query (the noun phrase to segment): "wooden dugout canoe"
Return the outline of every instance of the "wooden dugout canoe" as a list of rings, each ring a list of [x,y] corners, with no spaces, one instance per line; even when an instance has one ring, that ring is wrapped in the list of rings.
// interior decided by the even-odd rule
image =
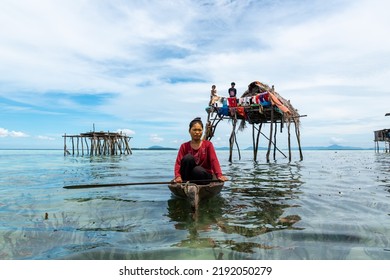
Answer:
[[[221,192],[224,182],[218,182],[212,182],[208,184],[204,185],[197,184],[193,183],[175,183],[173,182],[170,184],[168,186],[173,195],[181,198],[186,199],[190,202],[192,207],[196,209],[200,201],[208,199],[217,195]]]

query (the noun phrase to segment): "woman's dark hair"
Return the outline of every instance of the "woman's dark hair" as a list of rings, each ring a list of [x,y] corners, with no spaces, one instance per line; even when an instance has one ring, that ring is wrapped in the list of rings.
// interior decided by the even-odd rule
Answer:
[[[197,117],[195,118],[191,121],[189,125],[189,129],[191,129],[194,124],[199,123],[201,126],[203,130],[203,125],[202,121],[200,117]]]

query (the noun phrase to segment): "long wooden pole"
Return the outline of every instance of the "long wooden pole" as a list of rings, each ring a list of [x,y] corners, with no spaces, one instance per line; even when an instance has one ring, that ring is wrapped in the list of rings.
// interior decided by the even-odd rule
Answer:
[[[272,144],[274,144],[272,141],[272,139],[268,138],[264,133],[260,132],[262,136],[263,135],[267,140],[271,141]],[[276,144],[275,146],[276,148],[286,159],[287,157],[280,149],[276,147]]]
[[[77,155],[79,155],[79,136],[77,136]]]
[[[229,141],[230,146],[229,149],[229,162],[232,162],[232,156],[233,148],[235,140],[235,132],[237,120],[236,116],[236,112],[234,115],[234,117],[232,121],[233,121],[233,125],[231,135]]]
[[[269,158],[271,146],[272,140],[271,141],[273,134],[273,130],[274,114],[274,105],[271,105],[271,111],[270,128],[270,134],[269,139],[268,148],[266,156],[267,164],[270,161]]]
[[[256,140],[256,162],[257,160],[257,152],[258,154],[259,141],[261,130],[263,123],[260,123],[258,129]]]
[[[296,121],[294,119],[294,124],[296,136],[298,144],[299,151],[300,155],[300,159],[301,161],[303,160],[303,156],[300,140],[300,133],[299,126],[298,126]]]
[[[140,182],[120,183],[115,183],[99,184],[95,184],[75,185],[71,185],[65,186],[62,188],[69,189],[79,189],[90,188],[109,187],[123,186],[142,185],[154,185],[161,184],[168,185],[173,183],[175,182],[169,181],[166,182]],[[194,183],[201,182],[205,182],[201,180],[194,180],[189,182],[189,184]],[[222,182],[219,180],[211,180],[207,182]],[[186,182],[182,183],[186,185]]]
[[[253,122],[252,127],[252,137],[253,153],[253,158],[255,162],[257,159],[257,153],[255,139],[255,125]]]
[[[273,159],[276,160],[276,150],[277,146],[276,148],[277,143],[276,145],[277,141],[276,137],[277,135],[277,122],[275,120],[275,122],[274,139],[273,137],[274,141],[273,143],[274,147],[273,154]]]
[[[64,157],[66,154],[67,149],[66,144],[66,132],[64,135]]]
[[[291,120],[289,120],[287,125],[288,135],[288,144],[289,158],[289,162],[291,162],[292,155],[291,150],[291,131],[290,133]]]

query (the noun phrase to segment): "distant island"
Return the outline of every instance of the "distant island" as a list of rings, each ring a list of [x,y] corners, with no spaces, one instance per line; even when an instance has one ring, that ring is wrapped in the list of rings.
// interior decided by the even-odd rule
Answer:
[[[349,146],[333,145],[329,145],[331,146],[314,146],[302,147],[302,150],[372,150],[375,148],[365,148]],[[149,150],[153,151],[162,150],[178,150],[177,148],[173,148],[160,146],[150,146],[152,147],[144,148],[132,148],[132,150]],[[230,147],[215,147],[216,150],[224,151],[228,151]],[[258,150],[267,150],[267,147],[259,147]],[[244,149],[242,150],[253,150],[253,147],[248,147]],[[297,150],[298,148],[293,146],[292,150]],[[284,150],[286,149],[282,149],[280,150]]]
[[[159,146],[150,146],[152,147],[144,148],[132,148],[132,150],[177,150],[176,148],[172,148]]]
[[[333,145],[329,145],[331,146],[323,147],[319,146],[307,147],[302,147],[303,150],[372,150],[375,148],[365,148],[357,147],[347,146]]]

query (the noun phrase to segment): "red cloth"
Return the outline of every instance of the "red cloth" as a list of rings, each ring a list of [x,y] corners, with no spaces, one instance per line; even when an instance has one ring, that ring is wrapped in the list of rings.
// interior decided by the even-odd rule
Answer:
[[[239,107],[235,108],[237,109],[237,114],[243,117],[244,118],[246,118],[246,115],[244,107]]]
[[[237,107],[237,100],[234,96],[234,98],[232,97],[228,97],[230,98],[226,98],[228,99],[228,103],[229,107]]]
[[[221,168],[212,142],[207,140],[203,140],[200,149],[196,150],[191,147],[190,142],[186,142],[181,145],[177,156],[174,169],[175,177],[181,176],[180,173],[180,167],[181,159],[188,153],[194,156],[196,163],[204,168],[211,174],[215,174],[218,179],[222,174]]]

